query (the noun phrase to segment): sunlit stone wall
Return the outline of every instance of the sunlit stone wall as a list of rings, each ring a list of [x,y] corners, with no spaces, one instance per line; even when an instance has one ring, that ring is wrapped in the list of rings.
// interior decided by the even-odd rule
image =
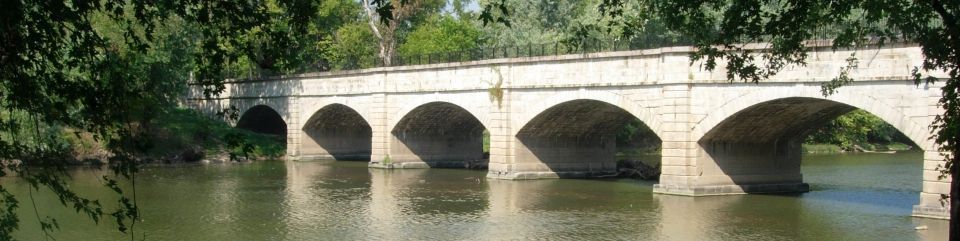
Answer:
[[[661,193],[698,196],[760,192],[806,191],[799,167],[801,137],[814,126],[856,107],[873,113],[900,130],[925,150],[922,200],[915,210],[915,215],[944,217],[946,212],[939,202],[940,195],[949,193],[949,180],[939,180],[936,168],[943,163],[930,138],[929,124],[938,113],[939,85],[913,84],[911,71],[922,63],[922,55],[917,45],[895,44],[858,50],[835,50],[813,44],[806,65],[789,67],[761,83],[730,82],[724,70],[705,71],[701,62],[690,63],[691,47],[680,47],[633,51],[505,59],[308,74],[232,82],[220,97],[205,101],[198,89],[193,87],[183,103],[211,114],[224,107],[235,106],[241,113],[259,104],[275,109],[287,124],[288,160],[306,159],[340,152],[369,153],[371,167],[396,168],[422,168],[437,163],[478,158],[478,132],[490,131],[489,178],[507,179],[582,177],[608,174],[615,166],[611,151],[616,147],[610,131],[633,117],[645,123],[662,141],[662,176],[654,191]],[[853,53],[861,60],[849,75],[857,81],[829,96],[822,95],[820,85],[837,76]],[[329,105],[341,106],[321,119],[312,118]],[[357,113],[350,118],[338,118],[349,112]],[[369,147],[364,141],[369,126]],[[755,49],[764,45],[747,45]],[[927,73],[942,77],[944,73]]]

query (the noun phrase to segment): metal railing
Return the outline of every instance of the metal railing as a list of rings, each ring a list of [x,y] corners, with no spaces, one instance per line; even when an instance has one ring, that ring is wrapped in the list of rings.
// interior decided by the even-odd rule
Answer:
[[[391,57],[388,65],[377,56],[348,56],[327,62],[314,64],[310,66],[288,74],[299,74],[306,73],[365,69],[370,68],[421,65],[464,62],[496,59],[550,56],[636,50],[692,45],[694,43],[688,41],[670,40],[666,38],[641,38],[630,41],[611,40],[586,42],[578,44],[559,42],[510,46],[491,46],[455,51],[405,55],[398,54]],[[266,77],[281,74],[276,72],[251,65],[246,71],[226,73],[236,79],[252,79]]]
[[[364,69],[391,66],[403,66],[466,62],[494,59],[551,56],[573,54],[583,54],[603,52],[625,51],[683,46],[689,46],[695,44],[689,39],[670,34],[645,33],[625,41],[621,40],[586,41],[577,43],[561,42],[512,46],[488,46],[477,48],[454,51],[407,55],[398,54],[390,58],[389,64],[374,54],[369,56],[347,56],[314,64],[285,74],[293,74]],[[226,75],[249,79],[261,78],[281,74],[274,71],[251,66],[247,72],[238,74],[229,73]],[[837,28],[819,28],[810,40],[823,39],[833,39],[840,34]],[[768,41],[770,39],[761,37],[743,43],[759,43]],[[881,25],[871,24],[864,28],[887,29]],[[869,37],[873,39],[878,37]]]

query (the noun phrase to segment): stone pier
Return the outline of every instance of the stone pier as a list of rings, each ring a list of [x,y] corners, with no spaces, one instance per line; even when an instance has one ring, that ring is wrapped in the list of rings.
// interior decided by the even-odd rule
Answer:
[[[863,109],[885,120],[925,150],[922,197],[914,212],[915,216],[945,218],[948,210],[939,203],[940,195],[949,193],[949,180],[939,180],[937,167],[944,163],[930,138],[930,123],[942,110],[937,106],[941,85],[914,84],[911,71],[924,59],[919,47],[909,44],[892,44],[857,50],[856,56],[869,56],[848,74],[857,81],[826,97],[821,92],[821,85],[838,75],[853,50],[833,50],[826,46],[813,46],[807,65],[790,67],[760,83],[728,82],[724,70],[707,71],[689,58],[693,48],[682,47],[603,53],[502,59],[318,73],[260,79],[230,81],[222,97],[206,101],[195,88],[185,104],[211,113],[232,105],[243,111],[238,126],[287,136],[288,160],[339,159],[369,160],[372,168],[399,168],[462,167],[464,163],[484,158],[482,136],[484,129],[490,133],[489,168],[488,178],[501,179],[576,178],[608,175],[616,171],[616,130],[633,119],[644,123],[662,142],[662,174],[655,193],[695,196],[779,192],[804,192],[810,188],[803,182],[800,145],[810,130],[852,110]],[[944,73],[926,73],[943,78]],[[272,110],[274,117],[264,117]]]

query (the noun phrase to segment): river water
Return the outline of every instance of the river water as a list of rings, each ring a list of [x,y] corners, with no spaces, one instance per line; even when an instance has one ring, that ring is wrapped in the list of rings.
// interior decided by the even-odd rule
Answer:
[[[740,195],[690,198],[681,196],[652,194],[653,182],[624,179],[506,181],[486,179],[484,171],[445,169],[399,170],[368,169],[365,162],[301,162],[288,165],[278,162],[147,167],[137,177],[137,198],[143,213],[143,221],[135,226],[136,239],[155,240],[504,240],[528,239],[595,240],[945,240],[947,221],[909,217],[912,205],[917,204],[921,187],[921,152],[893,154],[859,154],[813,155],[804,157],[803,174],[812,189],[810,193],[790,195]],[[116,231],[116,226],[109,218],[98,225],[64,207],[46,190],[34,193],[40,217],[53,216],[62,228],[52,234],[58,240],[107,240],[130,239]],[[9,177],[2,183],[21,197],[21,227],[15,236],[22,240],[43,240],[25,184]],[[112,206],[111,193],[103,188],[99,177],[107,172],[91,169],[73,170],[72,189],[100,197],[107,206]],[[914,230],[918,226],[926,226],[928,230]]]

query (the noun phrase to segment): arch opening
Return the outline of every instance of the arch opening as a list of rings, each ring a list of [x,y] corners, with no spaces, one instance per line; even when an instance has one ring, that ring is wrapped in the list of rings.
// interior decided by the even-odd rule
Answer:
[[[518,166],[532,166],[532,169],[548,171],[559,177],[609,177],[625,174],[631,175],[640,174],[653,179],[659,177],[660,151],[661,140],[653,131],[637,118],[622,108],[602,101],[582,99],[564,102],[549,108],[540,113],[523,126],[516,136],[516,155]]]
[[[323,107],[314,113],[305,123],[302,130],[307,138],[301,142],[301,160],[320,160],[324,159],[370,161],[371,152],[372,128],[357,111],[345,105],[339,104],[332,104]]]
[[[236,124],[236,128],[248,130],[254,132],[273,136],[275,140],[281,143],[286,147],[287,125],[277,111],[266,105],[259,105],[252,107],[243,113]]]
[[[486,128],[482,124],[473,114],[459,106],[446,102],[431,102],[414,108],[401,119],[392,130],[390,157],[392,163],[421,163],[431,167],[486,169],[488,161],[488,155],[484,148]]]
[[[859,108],[832,100],[804,97],[791,97],[772,100],[756,104],[739,111],[725,119],[708,131],[698,142],[702,152],[698,161],[702,171],[701,185],[722,185],[731,183],[742,186],[745,192],[803,192],[809,189],[803,181],[801,170],[801,161],[804,155],[804,144],[812,133],[825,131],[824,127],[839,117]],[[897,133],[899,140],[916,149],[918,145],[901,133]],[[781,185],[773,189],[761,188],[762,185]]]

